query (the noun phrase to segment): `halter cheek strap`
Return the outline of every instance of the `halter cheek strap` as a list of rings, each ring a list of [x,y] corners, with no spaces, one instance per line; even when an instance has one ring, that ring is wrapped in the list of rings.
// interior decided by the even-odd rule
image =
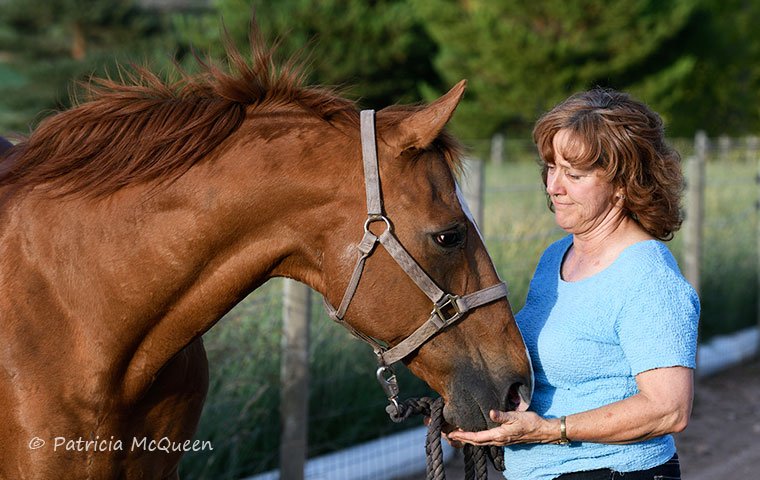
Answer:
[[[476,292],[461,296],[445,293],[424,271],[400,243],[393,233],[391,221],[382,213],[382,202],[377,154],[374,110],[363,110],[361,114],[361,138],[368,216],[364,226],[364,236],[357,246],[358,257],[354,270],[339,307],[335,308],[324,298],[324,304],[329,316],[349,330],[352,334],[372,346],[381,367],[378,371],[378,379],[383,383],[381,376],[386,371],[386,367],[408,356],[441,330],[457,322],[473,309],[507,296],[507,286],[502,282]],[[344,318],[358,287],[367,258],[372,255],[379,242],[409,277],[432,302],[432,310],[429,318],[408,337],[396,345],[390,348],[349,325]],[[385,222],[385,230],[378,236],[370,231],[370,225],[376,222]]]

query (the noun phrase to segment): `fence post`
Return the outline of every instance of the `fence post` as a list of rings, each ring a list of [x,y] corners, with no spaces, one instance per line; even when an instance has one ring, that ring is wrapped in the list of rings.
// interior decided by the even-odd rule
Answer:
[[[723,162],[729,160],[730,158],[733,146],[732,138],[725,134],[718,137],[718,157],[719,161]]]
[[[471,212],[479,230],[484,234],[483,223],[484,214],[483,209],[484,202],[483,197],[485,185],[484,178],[484,162],[478,158],[468,157],[463,159],[463,175],[461,181],[461,188]]]
[[[290,279],[285,279],[284,284],[282,345],[280,380],[281,388],[281,435],[279,452],[280,456],[280,478],[298,480],[303,480],[307,455],[308,439],[309,358],[309,321],[311,310],[311,291],[309,287]]]
[[[746,141],[747,153],[748,158],[755,158],[757,168],[755,180],[757,186],[756,215],[757,233],[756,231],[757,249],[757,256],[758,260],[757,267],[757,286],[758,292],[757,327],[760,332],[760,139],[756,136],[749,136]],[[757,355],[760,356],[760,334],[758,337],[758,344]]]
[[[695,151],[693,156],[689,158],[687,168],[687,190],[686,194],[687,204],[684,233],[684,256],[685,276],[699,295],[701,278],[700,273],[704,211],[704,194],[705,182],[704,175],[708,144],[708,138],[704,131],[698,131],[695,136]]]
[[[753,135],[746,137],[745,144],[746,147],[745,152],[745,159],[747,162],[756,161],[760,161],[760,137]]]
[[[492,136],[491,145],[490,160],[493,165],[499,165],[503,163],[504,159],[504,135],[500,133],[497,133]]]

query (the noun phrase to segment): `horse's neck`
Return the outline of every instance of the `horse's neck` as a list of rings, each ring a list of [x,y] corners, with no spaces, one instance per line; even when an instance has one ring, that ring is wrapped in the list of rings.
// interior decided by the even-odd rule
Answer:
[[[319,266],[326,236],[321,229],[330,228],[329,221],[340,222],[342,217],[334,212],[342,208],[334,187],[347,175],[332,165],[324,165],[324,160],[294,138],[281,138],[256,145],[249,142],[234,144],[219,157],[194,168],[167,189],[157,194],[143,206],[138,216],[143,227],[136,234],[137,248],[123,248],[123,253],[132,257],[127,263],[132,270],[123,272],[126,277],[136,272],[132,282],[133,294],[145,304],[130,311],[143,312],[142,317],[132,320],[138,325],[150,324],[140,342],[130,368],[131,382],[137,388],[148,380],[144,373],[154,371],[178,351],[207,329],[252,290],[273,276],[289,276],[305,282],[318,290],[323,289]]]
[[[205,331],[254,288],[273,276],[290,276],[324,292],[321,261],[339,256],[333,246],[345,237],[344,223],[359,229],[364,204],[355,201],[363,197],[360,162],[354,163],[344,157],[357,155],[357,148],[343,134],[301,127],[258,132],[248,126],[232,136],[215,157],[196,165],[173,183],[157,188],[137,185],[120,190],[108,198],[94,201],[74,197],[51,201],[33,194],[22,196],[0,191],[4,196],[0,234],[0,256],[17,259],[16,271],[0,269],[0,283],[7,286],[8,298],[2,310],[34,330],[44,331],[52,320],[61,333],[60,343],[79,349],[94,344],[109,352],[104,365],[88,366],[102,372],[127,399],[140,397],[163,365]],[[85,344],[65,337],[69,333],[90,339]],[[91,352],[82,351],[77,358],[92,358]],[[30,311],[17,311],[20,305],[29,305]],[[9,302],[19,294],[22,301]]]

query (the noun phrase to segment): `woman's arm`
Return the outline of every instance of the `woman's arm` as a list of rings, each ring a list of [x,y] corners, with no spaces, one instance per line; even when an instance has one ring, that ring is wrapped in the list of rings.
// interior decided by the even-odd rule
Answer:
[[[693,370],[685,367],[669,367],[645,371],[636,376],[639,393],[620,401],[595,409],[566,416],[566,432],[569,440],[613,444],[621,444],[637,442],[671,433],[679,432],[686,428],[691,412],[693,393]],[[477,445],[507,445],[525,443],[557,443],[560,439],[560,419],[546,419],[532,412],[503,412],[491,411],[491,419],[502,424],[492,429],[479,432],[454,431],[446,435],[450,441],[470,443]]]

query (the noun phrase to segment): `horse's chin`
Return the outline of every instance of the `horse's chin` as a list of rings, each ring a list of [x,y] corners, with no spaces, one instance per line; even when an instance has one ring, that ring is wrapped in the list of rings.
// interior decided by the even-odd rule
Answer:
[[[447,402],[444,406],[443,413],[444,420],[451,426],[467,431],[480,431],[497,426],[489,417],[490,408],[487,409],[468,392],[461,392],[454,401]]]
[[[499,409],[509,411],[522,411],[527,410],[529,403],[524,399],[529,397],[528,388],[515,382],[510,388],[506,399],[500,406],[495,399],[477,399],[467,390],[459,391],[455,401],[447,402],[444,406],[443,413],[444,419],[450,426],[467,431],[479,431],[493,428],[499,425],[490,418],[490,410]]]
[[[496,426],[488,417],[488,412],[484,412],[475,404],[467,406],[461,409],[455,408],[449,404],[445,404],[443,412],[444,420],[452,429],[460,429],[466,431],[481,431]]]

